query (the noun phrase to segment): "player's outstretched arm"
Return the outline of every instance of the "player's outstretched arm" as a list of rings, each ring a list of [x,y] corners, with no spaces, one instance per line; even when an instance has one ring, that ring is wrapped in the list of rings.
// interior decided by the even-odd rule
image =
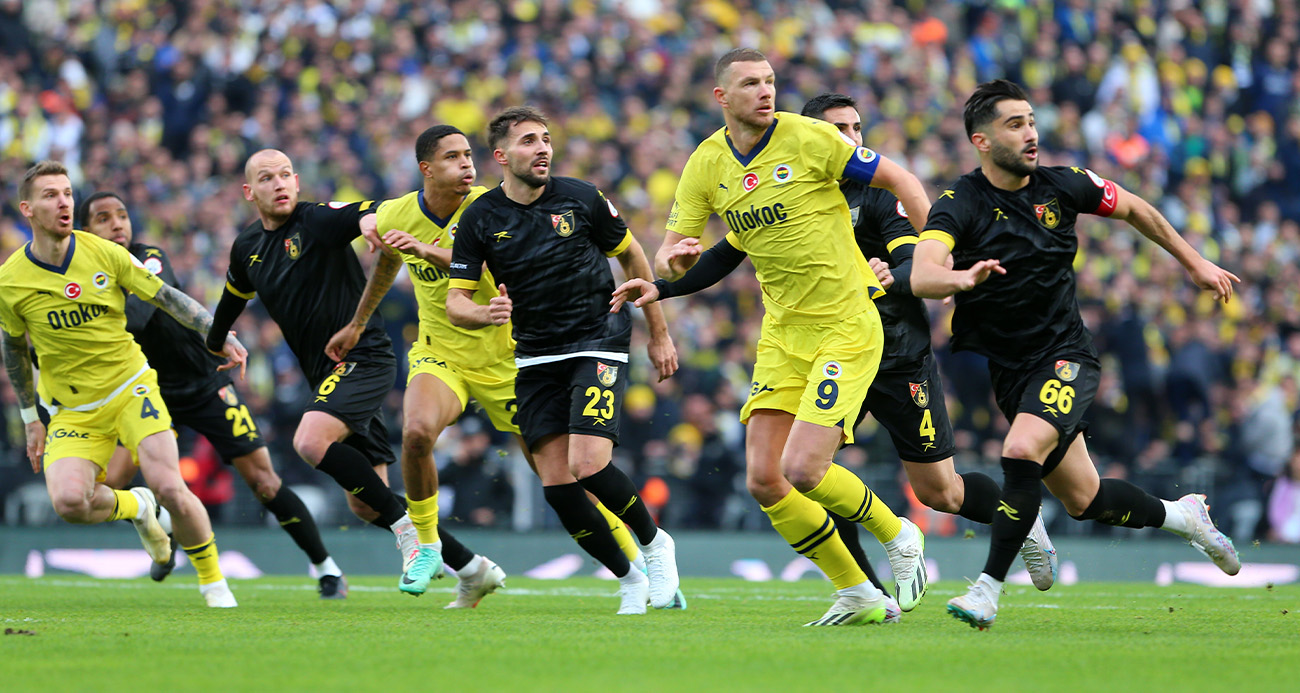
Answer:
[[[908,219],[918,233],[923,232],[929,213],[931,204],[922,184],[916,176],[888,158],[880,155],[880,160],[871,179],[867,183],[873,187],[885,189],[894,194],[903,205],[908,213]],[[846,176],[851,177],[852,165],[845,170]]]
[[[982,283],[995,273],[1005,275],[1006,271],[995,258],[982,260],[963,270],[948,269],[950,250],[944,242],[930,238],[923,238],[917,244],[913,256],[910,278],[912,295],[926,298],[946,298],[962,291],[967,291]]]
[[[450,269],[452,254],[452,249],[439,247],[436,239],[434,244],[424,243],[418,240],[408,232],[398,229],[391,229],[383,235],[383,241],[387,246],[401,253],[411,255],[428,262],[444,270]]]
[[[220,349],[214,349],[212,344],[214,323],[213,316],[197,301],[174,287],[164,284],[149,302],[166,312],[182,325],[205,336],[209,350],[228,359],[218,370],[227,370],[239,366],[241,380],[245,377],[247,351],[235,337],[233,332],[225,335],[225,339],[219,344]]]
[[[744,251],[732,245],[728,237],[712,246],[700,256],[699,261],[676,281],[657,280],[652,283],[644,279],[632,278],[616,289],[610,302],[612,312],[618,312],[624,302],[632,301],[634,306],[641,307],[658,300],[695,293],[719,282],[738,267],[747,256]]]
[[[446,303],[446,310],[449,321],[455,326],[467,329],[479,329],[492,325],[503,325],[510,321],[513,305],[505,285],[498,285],[499,295],[491,298],[488,305],[480,305],[473,300],[473,291],[456,287],[449,287]]]
[[[11,385],[17,396],[25,429],[27,454],[34,473],[41,472],[41,459],[44,452],[45,438],[45,427],[38,417],[35,384],[32,365],[26,335],[12,335],[5,331],[0,331],[0,349]]]
[[[402,264],[400,257],[394,253],[384,251],[379,257],[367,281],[352,320],[332,336],[325,348],[325,352],[328,357],[337,362],[342,362],[359,340],[374,312],[391,287]]]
[[[684,275],[698,260],[702,252],[702,246],[697,238],[688,237],[676,232],[668,231],[661,247],[657,252],[654,262],[654,270],[659,277],[669,280],[675,280]]]
[[[1206,259],[1181,237],[1164,216],[1150,203],[1116,184],[1116,209],[1108,216],[1126,221],[1146,237],[1164,249],[1180,262],[1196,285],[1202,289],[1214,292],[1215,300],[1229,301],[1234,289],[1233,284],[1241,282],[1238,277]]]
[[[678,367],[676,348],[673,344],[661,306],[656,303],[647,303],[643,308],[650,333],[650,341],[648,347],[649,356],[659,375],[660,382],[674,374]],[[649,281],[653,278],[650,263],[638,241],[633,237],[627,247],[616,256],[628,279],[637,278]]]

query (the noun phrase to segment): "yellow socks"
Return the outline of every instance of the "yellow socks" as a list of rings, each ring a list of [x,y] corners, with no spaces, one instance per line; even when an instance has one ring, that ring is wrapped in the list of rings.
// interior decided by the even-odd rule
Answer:
[[[182,547],[187,556],[198,574],[198,581],[201,586],[217,582],[224,579],[219,566],[218,552],[215,542],[215,536],[211,535],[208,540],[196,546],[190,547]]]
[[[438,495],[436,491],[432,496],[426,499],[418,500],[407,498],[408,504],[408,513],[417,531],[418,539],[421,544],[433,544],[439,541],[437,529],[438,515]]]
[[[634,561],[640,552],[630,532],[621,520],[601,503],[597,502],[596,507],[609,525],[611,531],[619,547],[630,561]]]
[[[839,590],[866,582],[867,578],[845,546],[826,510],[797,491],[792,489],[788,495],[772,506],[763,508],[776,530],[791,546],[796,552],[810,558]]]
[[[116,504],[108,519],[109,521],[122,520],[133,520],[139,512],[139,500],[137,496],[130,491],[116,490],[112,490],[116,500]]]
[[[882,543],[896,539],[901,529],[901,522],[897,515],[855,475],[840,465],[832,464],[821,482],[805,495],[828,510],[859,523],[870,532]]]

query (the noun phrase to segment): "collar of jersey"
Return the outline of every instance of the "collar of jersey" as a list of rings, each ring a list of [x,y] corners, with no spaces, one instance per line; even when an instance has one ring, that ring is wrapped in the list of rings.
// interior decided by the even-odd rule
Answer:
[[[25,252],[29,260],[39,267],[61,275],[65,273],[69,266],[76,248],[76,235],[75,232],[70,236],[70,242],[62,266],[51,265],[36,258],[32,252],[30,242],[25,247]]]
[[[421,211],[426,217],[440,228],[445,228],[454,214],[444,219],[440,218],[433,213],[426,205],[422,188],[417,195],[418,206]]]
[[[769,141],[779,120],[776,117],[757,144],[751,149],[748,155],[741,155],[735,147],[728,133],[724,136],[733,155],[742,166],[748,166],[754,159],[765,147]]]

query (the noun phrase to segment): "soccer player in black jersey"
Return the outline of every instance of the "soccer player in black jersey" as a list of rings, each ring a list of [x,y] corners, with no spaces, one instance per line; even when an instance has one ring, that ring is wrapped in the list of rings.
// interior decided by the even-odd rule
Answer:
[[[949,601],[948,612],[980,630],[993,624],[1003,580],[1039,509],[1043,482],[1074,518],[1133,528],[1160,527],[1186,539],[1230,576],[1241,567],[1232,542],[1213,526],[1203,494],[1189,494],[1176,501],[1160,500],[1122,479],[1100,479],[1080,433],[1087,429],[1083,417],[1096,393],[1100,361],[1079,312],[1075,294],[1076,218],[1083,213],[1122,219],[1177,258],[1196,285],[1227,302],[1238,278],[1199,255],[1152,205],[1089,170],[1077,167],[1039,167],[1034,112],[1023,89],[1010,81],[998,80],[979,85],[964,107],[966,133],[979,153],[981,167],[962,177],[936,200],[915,250],[910,282],[915,295],[936,298],[956,296],[953,324],[953,349],[974,351],[987,357],[998,405],[1011,424],[1002,448],[1003,490],[995,516],[989,556],[979,579],[966,594]],[[944,266],[951,254],[952,270]]]
[[[533,107],[518,107],[502,112],[489,123],[489,145],[503,170],[503,185],[483,194],[463,212],[453,252],[446,310],[452,325],[473,329],[513,322],[516,364],[517,425],[535,460],[547,500],[572,536],[594,535],[584,547],[620,578],[621,613],[645,613],[647,596],[656,609],[671,606],[679,586],[672,538],[657,526],[630,479],[609,461],[618,436],[622,399],[626,387],[632,325],[630,315],[609,313],[605,302],[615,283],[606,257],[616,257],[628,276],[650,277],[649,261],[612,204],[589,182],[549,175],[553,156],[546,118]],[[634,570],[607,530],[608,526],[583,491],[589,491],[628,525],[642,546],[649,579]],[[662,380],[676,371],[676,354],[661,311],[655,307],[645,313],[650,332],[649,355]],[[485,263],[499,285],[500,295],[481,306],[472,299]]]
[[[347,585],[338,566],[326,551],[311,513],[294,491],[281,483],[257,426],[227,373],[216,370],[223,362],[205,348],[203,336],[184,326],[163,311],[131,294],[126,297],[127,327],[158,374],[160,393],[176,424],[186,425],[207,438],[227,464],[233,465],[258,498],[318,569],[320,598],[339,599],[346,597]],[[170,286],[182,288],[163,249],[133,241],[132,223],[123,200],[114,192],[97,192],[82,201],[78,216],[82,229],[127,248],[143,265]],[[106,484],[112,488],[124,488],[137,471],[125,449],[119,447],[109,468]],[[152,578],[161,582],[175,565],[174,555],[168,563],[151,565]]]
[[[350,242],[361,234],[361,221],[375,209],[371,203],[318,203],[298,202],[298,179],[289,158],[278,150],[262,150],[252,155],[245,165],[244,197],[256,206],[259,218],[238,235],[232,246],[226,288],[215,312],[213,327],[206,342],[209,348],[232,325],[249,300],[257,296],[285,337],[314,393],[294,436],[294,448],[305,461],[333,478],[347,492],[350,509],[362,519],[394,532],[404,561],[412,559],[418,544],[415,529],[401,502],[387,487],[387,465],[394,462],[381,404],[396,383],[397,367],[391,343],[377,314],[367,325],[350,355],[354,359],[335,364],[324,351],[331,336],[350,321],[366,279]],[[445,532],[440,547],[445,561],[454,567],[467,564],[475,555]]]
[[[958,475],[953,468],[954,436],[945,405],[941,378],[930,344],[928,313],[922,300],[910,294],[908,280],[917,235],[897,197],[887,191],[845,179],[840,186],[849,206],[857,247],[874,265],[884,256],[894,262],[888,292],[874,300],[884,326],[885,346],[879,370],[872,382],[854,428],[871,412],[889,433],[918,498],[929,507],[985,524],[992,523],[1001,491],[994,480],[977,471]],[[712,246],[686,274],[676,282],[656,281],[653,286],[633,279],[618,288],[610,304],[616,308],[640,290],[639,306],[661,298],[690,294],[717,283],[745,259],[746,253],[724,240]],[[860,117],[854,100],[844,94],[823,93],[806,103],[800,114],[829,121],[857,146],[862,146]],[[1057,562],[1055,552],[1040,519],[1020,551],[1035,585],[1045,590],[1054,583]],[[858,564],[877,587],[888,594],[875,575],[859,542],[858,524],[832,512],[832,518]],[[682,240],[670,255],[693,254],[698,239]]]

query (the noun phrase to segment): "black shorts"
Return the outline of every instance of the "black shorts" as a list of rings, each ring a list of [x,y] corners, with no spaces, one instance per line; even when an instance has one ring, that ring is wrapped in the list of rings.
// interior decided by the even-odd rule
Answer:
[[[920,363],[904,364],[878,372],[867,393],[857,423],[861,422],[868,412],[888,431],[900,458],[907,462],[932,463],[952,457],[956,451],[953,430],[946,407],[942,381],[935,357],[931,352]]]
[[[264,446],[265,442],[248,408],[233,385],[227,384],[212,392],[193,398],[165,400],[175,426],[183,425],[204,436],[214,447],[225,463],[230,464],[234,459],[251,453]]]
[[[391,445],[383,411],[383,403],[395,385],[397,374],[396,360],[389,354],[387,358],[369,358],[364,361],[346,361],[341,363],[314,389],[311,400],[305,408],[304,412],[317,411],[329,414],[343,422],[353,434],[342,442],[366,456],[375,466],[388,465],[397,461]]]
[[[1031,414],[1052,424],[1060,434],[1058,446],[1044,463],[1044,476],[1055,468],[1074,439],[1087,430],[1088,424],[1084,417],[1097,392],[1100,378],[1100,366],[1087,357],[1067,356],[1062,358],[1046,361],[1034,367],[1022,369],[1005,369],[990,361],[989,366],[997,405],[1010,423],[1018,413]]]
[[[543,437],[559,434],[583,434],[608,438],[617,445],[620,419],[627,378],[627,363],[592,357],[578,357],[560,361],[521,368],[516,378],[515,392],[518,403],[515,418],[525,442],[531,450]]]

